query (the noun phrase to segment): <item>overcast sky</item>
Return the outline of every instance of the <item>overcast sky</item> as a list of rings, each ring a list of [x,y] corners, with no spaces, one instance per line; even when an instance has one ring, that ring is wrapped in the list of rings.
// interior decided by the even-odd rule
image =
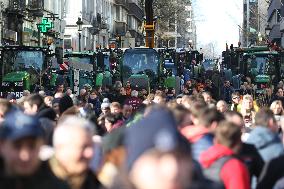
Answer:
[[[212,42],[212,43],[217,45],[215,50],[220,55],[225,48],[226,41],[229,45],[233,43],[236,47],[239,40],[239,29],[238,25],[242,25],[242,6],[243,0],[193,0],[194,16],[196,21],[197,31],[197,42],[198,48],[204,45]]]

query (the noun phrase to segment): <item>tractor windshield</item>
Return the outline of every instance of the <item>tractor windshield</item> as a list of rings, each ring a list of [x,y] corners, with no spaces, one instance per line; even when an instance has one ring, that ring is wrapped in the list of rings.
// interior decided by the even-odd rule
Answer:
[[[247,57],[248,70],[250,71],[253,76],[260,75],[270,75],[274,73],[275,71],[275,67],[274,58],[276,58],[272,55],[260,54],[259,55],[255,55]]]
[[[15,71],[26,71],[30,69],[31,69],[37,72],[38,73],[43,70],[44,57],[44,53],[41,51],[25,51],[21,50],[17,51],[13,50],[3,51],[4,55],[3,56],[4,60],[3,63],[4,61],[3,67],[4,65],[4,74],[6,74]]]
[[[152,74],[157,75],[159,62],[158,54],[155,50],[151,49],[129,49],[125,51],[123,60],[123,64],[122,73],[123,73],[125,78],[129,77],[133,74],[140,74],[144,73],[148,75],[150,74],[152,77]]]
[[[80,63],[81,64],[91,64],[91,58],[89,57],[78,57],[72,56],[74,57],[70,56],[72,57],[68,57],[69,61],[76,64]]]

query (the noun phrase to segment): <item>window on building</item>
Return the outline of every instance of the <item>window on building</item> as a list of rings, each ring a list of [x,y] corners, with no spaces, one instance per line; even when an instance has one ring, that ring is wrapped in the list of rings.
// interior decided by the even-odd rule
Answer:
[[[72,47],[71,39],[64,39],[64,49],[71,49]]]
[[[119,21],[120,21],[120,6],[117,6],[116,9],[116,20]]]

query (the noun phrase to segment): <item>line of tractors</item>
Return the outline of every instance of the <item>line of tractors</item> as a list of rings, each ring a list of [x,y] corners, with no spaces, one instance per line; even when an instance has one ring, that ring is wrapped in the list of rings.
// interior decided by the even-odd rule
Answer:
[[[72,89],[76,93],[86,85],[95,86],[112,86],[116,81],[120,81],[125,84],[127,81],[136,87],[148,90],[160,86],[171,87],[180,92],[181,87],[180,83],[185,79],[187,80],[191,77],[198,77],[201,73],[199,67],[203,59],[203,55],[197,51],[182,49],[153,49],[149,48],[117,49],[97,49],[97,51],[74,52],[57,49],[52,54],[48,48],[23,46],[2,46],[0,49],[1,56],[0,61],[1,96],[5,96],[9,93],[14,92],[17,98],[21,97],[24,90],[35,91],[43,89],[50,91],[54,91],[57,85],[62,84]]]

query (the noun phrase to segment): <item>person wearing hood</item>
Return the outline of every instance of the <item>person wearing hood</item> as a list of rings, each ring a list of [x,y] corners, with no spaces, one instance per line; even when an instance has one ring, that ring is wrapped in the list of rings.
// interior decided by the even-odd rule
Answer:
[[[283,145],[278,134],[278,129],[277,122],[272,111],[266,108],[263,108],[256,113],[255,118],[255,125],[256,127],[250,132],[250,136],[248,138],[246,142],[255,145],[255,146],[265,162],[267,162],[274,158],[278,157],[284,153]]]
[[[127,168],[126,177],[133,186],[138,189],[150,189],[148,188],[162,189],[166,188],[171,189],[183,189],[194,188],[194,186],[198,185],[202,188],[208,188],[199,185],[204,183],[197,183],[192,177],[194,168],[191,156],[190,143],[181,135],[177,129],[177,124],[171,112],[165,108],[156,108],[148,115],[134,124],[130,128],[126,130],[124,142],[126,149],[126,166]],[[113,183],[115,189],[122,188],[124,189],[128,187],[119,187],[119,183]],[[214,188],[211,184],[209,188]],[[121,176],[124,173],[120,173]]]
[[[249,173],[247,169],[245,164],[240,160],[234,156],[235,154],[234,149],[239,147],[241,140],[241,131],[239,127],[232,123],[226,121],[222,121],[217,127],[215,131],[215,144],[210,148],[206,151],[201,154],[200,159],[201,164],[204,169],[204,173],[208,178],[221,184],[227,189],[250,189],[250,184]]]

